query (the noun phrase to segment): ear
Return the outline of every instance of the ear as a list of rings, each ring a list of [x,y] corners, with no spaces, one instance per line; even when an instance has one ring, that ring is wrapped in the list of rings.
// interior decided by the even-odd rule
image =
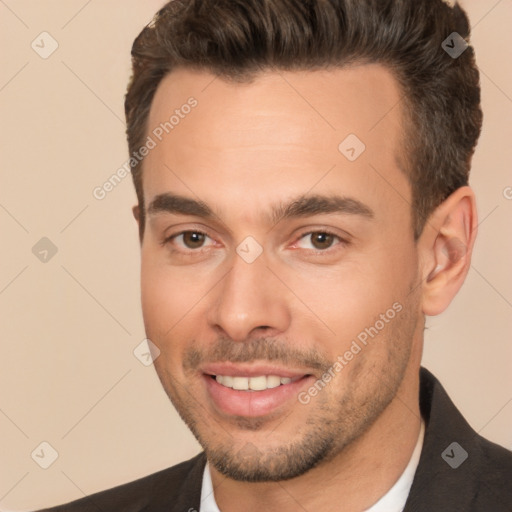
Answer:
[[[139,205],[136,205],[132,207],[132,212],[134,217],[138,224],[140,224],[140,209]]]
[[[421,264],[422,280],[422,309],[424,314],[431,316],[437,315],[444,311],[462,286],[470,267],[472,252],[477,232],[477,216],[475,196],[473,190],[468,186],[463,186],[452,193],[430,216],[418,241],[418,250]]]
[[[139,231],[139,236],[140,242],[142,245],[143,233],[143,220],[141,217],[141,213],[140,206],[136,205],[132,207],[132,212],[135,219],[138,225]]]

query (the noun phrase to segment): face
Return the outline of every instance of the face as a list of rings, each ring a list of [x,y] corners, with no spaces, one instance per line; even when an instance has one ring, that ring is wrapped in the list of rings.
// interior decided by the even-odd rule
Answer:
[[[152,104],[147,133],[156,143],[144,160],[143,180],[146,220],[142,249],[142,304],[147,337],[161,350],[154,364],[166,392],[180,414],[204,448],[211,464],[223,474],[241,481],[273,481],[294,477],[343,453],[344,449],[365,433],[393,401],[411,362],[411,351],[418,342],[419,305],[418,264],[410,211],[411,188],[400,165],[402,115],[397,84],[386,69],[373,64],[338,70],[301,72],[263,73],[249,83],[231,83],[204,72],[177,69],[162,81]]]

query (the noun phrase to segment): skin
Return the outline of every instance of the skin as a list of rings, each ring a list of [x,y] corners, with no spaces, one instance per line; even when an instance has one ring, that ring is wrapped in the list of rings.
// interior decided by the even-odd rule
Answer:
[[[336,70],[260,73],[252,83],[231,83],[204,71],[176,70],[163,79],[150,110],[148,134],[193,95],[199,103],[145,158],[143,176],[146,222],[142,244],[142,306],[147,335],[161,351],[154,364],[165,391],[207,453],[217,504],[223,512],[236,511],[243,499],[244,510],[295,511],[298,503],[307,510],[339,510],[340,495],[346,510],[366,510],[390,489],[407,465],[420,432],[419,371],[423,342],[424,316],[442,313],[459,289],[468,271],[477,222],[474,195],[469,186],[457,190],[433,212],[419,240],[413,238],[410,183],[400,166],[403,117],[397,83],[387,69],[379,65],[365,65]],[[311,376],[298,391],[306,391],[351,345],[352,341],[397,302],[402,308],[307,405],[293,398],[265,415],[229,415],[218,408],[209,395],[202,370],[207,362],[232,361],[244,368],[270,362]],[[371,217],[355,213],[324,213],[271,219],[274,206],[310,195],[351,197],[372,211]],[[210,217],[147,208],[159,195],[167,193],[203,202],[214,212]],[[337,149],[338,145],[352,132],[367,145],[365,151],[351,163]],[[248,235],[256,239],[264,252],[249,264],[235,250]],[[185,230],[208,235],[181,235]]]

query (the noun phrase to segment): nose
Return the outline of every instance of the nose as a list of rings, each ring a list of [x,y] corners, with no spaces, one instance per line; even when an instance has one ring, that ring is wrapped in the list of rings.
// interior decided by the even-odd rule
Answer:
[[[235,253],[231,269],[215,289],[214,301],[209,313],[209,324],[221,334],[238,343],[258,335],[275,336],[286,331],[290,325],[291,317],[287,302],[287,290],[267,267],[265,259],[262,255],[252,263],[248,263]]]

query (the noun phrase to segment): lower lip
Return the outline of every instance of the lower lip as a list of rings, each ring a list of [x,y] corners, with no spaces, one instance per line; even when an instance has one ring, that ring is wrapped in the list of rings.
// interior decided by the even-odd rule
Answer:
[[[305,376],[294,382],[265,390],[259,391],[246,391],[236,390],[222,385],[209,375],[203,375],[208,392],[214,403],[219,410],[228,415],[248,417],[257,417],[269,414],[290,401],[298,401],[297,396],[301,389],[313,380],[313,376]]]

